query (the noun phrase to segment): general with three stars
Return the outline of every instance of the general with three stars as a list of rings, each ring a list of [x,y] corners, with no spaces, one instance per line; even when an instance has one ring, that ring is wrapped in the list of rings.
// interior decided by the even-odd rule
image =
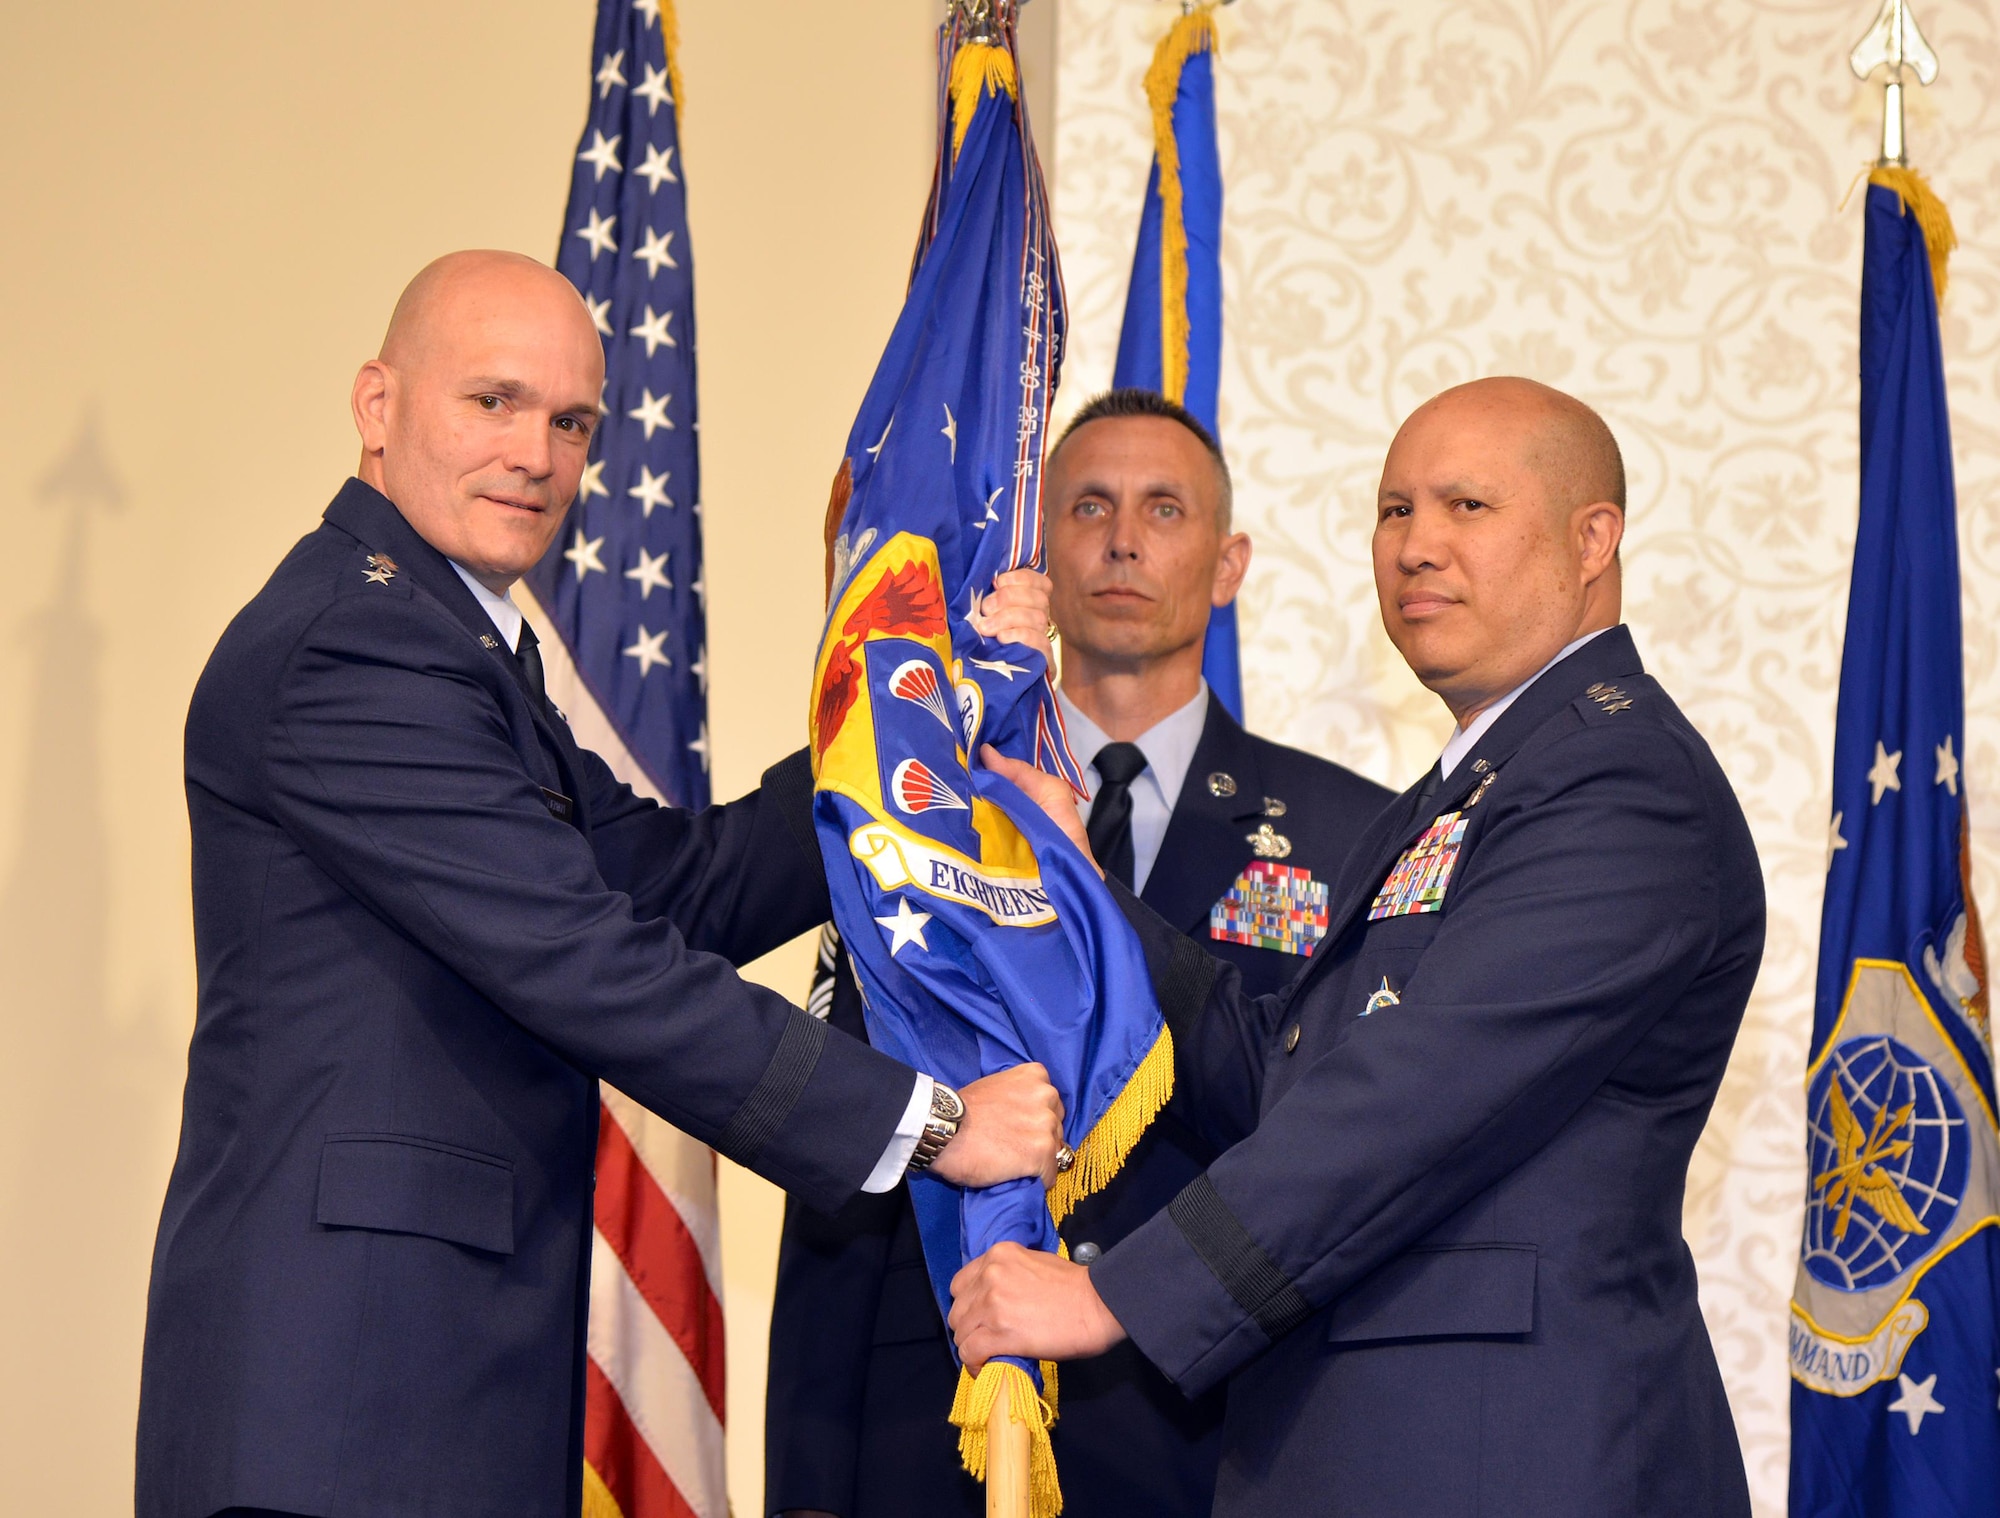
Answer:
[[[638,0],[599,41],[588,119],[579,142],[557,266],[577,287],[603,342],[606,359],[603,417],[563,536],[530,578],[531,588],[564,635],[582,680],[652,771],[670,754],[672,763],[652,777],[668,800],[691,807],[708,803],[705,630],[692,275],[678,139],[678,85],[662,36],[657,0]]]

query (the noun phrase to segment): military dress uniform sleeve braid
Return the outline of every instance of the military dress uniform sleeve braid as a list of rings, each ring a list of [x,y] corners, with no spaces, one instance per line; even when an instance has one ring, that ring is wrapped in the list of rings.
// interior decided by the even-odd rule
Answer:
[[[1695,764],[1691,736],[1656,721],[1595,728],[1576,721],[1538,752],[1518,754],[1491,795],[1441,914],[1396,920],[1430,936],[1422,945],[1373,952],[1364,933],[1345,972],[1338,962],[1306,982],[1287,1014],[1306,1036],[1266,1045],[1268,1062],[1307,1061],[1267,1105],[1255,1129],[1188,1190],[1208,1190],[1156,1217],[1092,1266],[1097,1290],[1142,1350],[1189,1394],[1198,1394],[1262,1352],[1299,1317],[1290,1292],[1317,1308],[1331,1302],[1539,1150],[1605,1083],[1700,975],[1716,973],[1721,815],[1727,796],[1718,772]],[[1233,1058],[1270,1016],[1223,975],[1214,984],[1191,1063],[1213,1065],[1216,1045]],[[1633,1100],[1676,1101],[1692,1058],[1630,1072]],[[1407,974],[1398,1003],[1362,1016],[1353,1001],[1382,973]],[[1706,1053],[1734,1038],[1734,1019],[1725,1026],[1672,1028],[1668,1040]],[[1753,957],[1761,950],[1761,895],[1752,942],[1732,946]],[[1275,1279],[1258,1270],[1251,1246],[1275,1265]],[[1731,888],[1759,892],[1755,876]]]
[[[263,769],[270,813],[315,863],[543,1041],[707,1143],[739,1140],[764,1174],[825,1207],[851,1196],[877,1163],[909,1099],[913,1072],[849,1037],[825,1038],[823,1027],[773,993],[742,981],[724,960],[691,950],[670,918],[636,918],[631,898],[605,882],[583,833],[554,816],[511,742],[493,682],[505,676],[470,640],[437,638],[438,609],[418,600],[345,596],[307,627],[289,656],[266,733]],[[674,911],[698,919],[719,899],[732,909],[775,907],[744,891],[744,874],[764,878],[757,804],[679,816]],[[796,842],[778,829],[786,869],[797,872]]]

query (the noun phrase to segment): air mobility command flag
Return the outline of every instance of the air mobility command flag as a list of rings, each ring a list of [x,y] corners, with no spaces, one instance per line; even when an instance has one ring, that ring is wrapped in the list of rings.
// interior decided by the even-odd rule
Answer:
[[[1183,405],[1216,437],[1222,338],[1221,230],[1223,193],[1216,125],[1213,59],[1217,46],[1214,13],[1218,0],[1203,0],[1180,17],[1159,44],[1144,81],[1156,147],[1145,195],[1113,379],[1114,386],[1151,389]],[[1242,720],[1242,697],[1237,612],[1234,602],[1211,612],[1202,668],[1209,687],[1235,718]]]
[[[1960,591],[1954,489],[1936,304],[1951,233],[1943,208],[1910,169],[1877,169],[1867,193],[1861,317],[1860,512],[1840,681],[1828,867],[1807,1091],[1807,1212],[1788,1335],[1793,1383],[1790,1511],[1797,1518],[1934,1518],[1992,1512],[2000,1475],[2000,1141],[1996,1141],[1985,966],[1967,851]]]
[[[1170,1091],[1173,1054],[1136,937],[1095,871],[1034,803],[974,758],[985,743],[1081,785],[1040,654],[982,636],[971,615],[998,573],[1042,562],[1040,482],[1046,419],[1063,346],[1064,310],[1045,192],[1018,91],[1011,5],[961,4],[940,31],[940,152],[907,301],[859,410],[830,504],[830,606],[815,673],[810,720],[816,815],[840,935],[853,956],[872,1042],[955,1087],[1031,1059],[1046,1066],[1066,1105],[1065,1139],[1079,1157],[1049,1193],[1034,1179],[967,1193],[922,1175],[911,1184],[930,1275],[942,1309],[959,1266],[1002,1240],[1055,1251],[1055,1220],[1111,1176]],[[969,1470],[984,1476],[986,1419],[1000,1395],[1034,1427],[1030,1493],[1037,1518],[1060,1507],[1047,1433],[1033,1399],[1055,1400],[1051,1368],[996,1361],[962,1382],[952,1410]]]

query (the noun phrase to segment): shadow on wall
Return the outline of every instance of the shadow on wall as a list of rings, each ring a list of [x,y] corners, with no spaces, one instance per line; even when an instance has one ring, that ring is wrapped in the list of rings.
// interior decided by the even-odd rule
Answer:
[[[170,1040],[160,1007],[112,1017],[105,969],[111,947],[109,839],[103,802],[103,630],[87,608],[92,535],[124,505],[125,493],[105,458],[95,420],[87,417],[67,453],[34,488],[34,506],[61,514],[61,543],[53,598],[14,637],[16,684],[28,745],[15,854],[0,879],[0,1292],[0,1511],[87,1516],[131,1511],[132,1442],[146,1274],[161,1195],[160,1139],[179,1080],[180,1049]]]

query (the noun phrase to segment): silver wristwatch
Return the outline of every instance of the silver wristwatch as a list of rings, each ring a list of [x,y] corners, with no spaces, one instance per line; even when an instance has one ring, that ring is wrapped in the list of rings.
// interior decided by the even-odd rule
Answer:
[[[929,1112],[907,1167],[909,1174],[925,1172],[957,1133],[966,1111],[965,1104],[957,1092],[940,1081],[934,1079]]]

